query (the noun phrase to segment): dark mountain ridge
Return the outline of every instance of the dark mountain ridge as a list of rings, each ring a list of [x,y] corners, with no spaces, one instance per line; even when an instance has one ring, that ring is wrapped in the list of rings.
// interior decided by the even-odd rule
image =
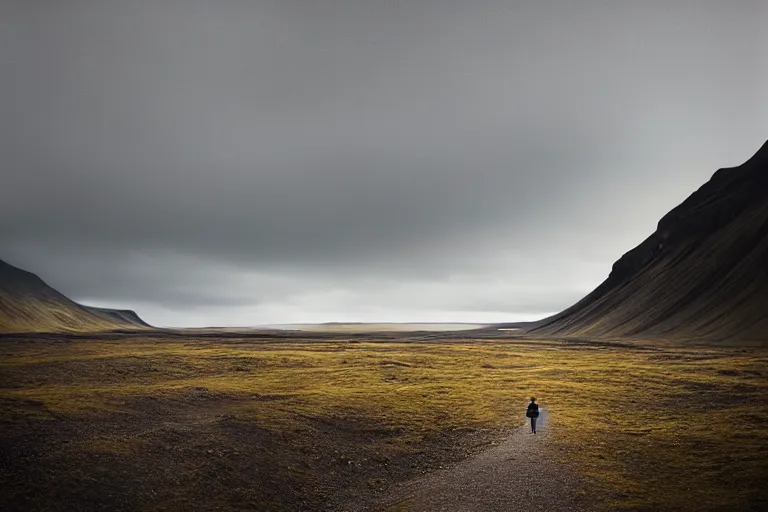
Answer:
[[[81,305],[71,300],[48,285],[36,275],[16,267],[0,260],[0,333],[29,332],[64,332],[103,331],[119,329],[133,329],[150,327],[135,312],[128,310],[118,310]]]
[[[719,169],[710,180],[660,220],[656,231],[638,246],[627,253],[615,263],[608,278],[590,294],[571,307],[538,323],[530,332],[539,335],[618,338],[623,337],[696,339],[711,341],[768,343],[768,142],[751,158],[739,167]]]

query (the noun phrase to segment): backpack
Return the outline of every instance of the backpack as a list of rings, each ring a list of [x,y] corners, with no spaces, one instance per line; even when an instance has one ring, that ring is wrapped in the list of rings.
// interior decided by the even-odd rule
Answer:
[[[538,404],[530,404],[526,412],[526,417],[531,418],[537,418],[539,415]]]

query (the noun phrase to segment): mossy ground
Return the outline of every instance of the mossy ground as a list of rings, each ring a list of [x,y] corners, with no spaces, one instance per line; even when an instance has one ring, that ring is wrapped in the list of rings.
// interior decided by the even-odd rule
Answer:
[[[697,348],[510,340],[447,340],[419,341],[404,334],[379,342],[360,341],[348,335],[294,340],[129,338],[116,340],[3,340],[0,350],[0,401],[5,459],[0,469],[8,502],[40,507],[56,503],[56,487],[57,482],[93,492],[91,503],[100,503],[99,489],[112,493],[111,507],[149,510],[211,508],[311,509],[369,495],[445,461],[459,459],[507,429],[521,425],[528,396],[535,395],[548,411],[555,446],[564,461],[586,478],[584,492],[596,496],[594,504],[605,510],[760,510],[768,507],[768,353],[765,349]]]

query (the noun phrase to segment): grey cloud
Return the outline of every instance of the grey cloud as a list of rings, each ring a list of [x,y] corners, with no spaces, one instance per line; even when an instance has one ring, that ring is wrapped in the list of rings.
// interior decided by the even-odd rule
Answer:
[[[78,299],[144,305],[164,318],[185,322],[184,308],[196,309],[193,321],[204,321],[206,307],[240,309],[229,318],[295,316],[405,315],[404,311],[544,313],[566,306],[606,276],[612,262],[652,231],[656,221],[721,167],[741,163],[763,142],[768,132],[768,108],[761,98],[768,86],[766,22],[768,9],[763,2],[536,2],[399,2],[303,1],[22,2],[2,1],[0,56],[5,78],[0,83],[0,166],[0,256],[35,271]],[[227,321],[227,313],[218,311],[211,320]]]

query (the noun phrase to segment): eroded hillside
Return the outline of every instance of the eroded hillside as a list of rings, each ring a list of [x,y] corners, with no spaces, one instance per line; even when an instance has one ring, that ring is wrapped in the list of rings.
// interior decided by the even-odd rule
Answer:
[[[0,332],[7,333],[22,332],[97,331],[149,327],[132,311],[90,307],[76,303],[46,284],[42,279],[32,273],[22,270],[0,260]]]
[[[543,321],[530,332],[540,335],[595,337],[624,337],[698,339],[709,341],[768,343],[768,141],[752,158],[739,167],[719,169],[710,180],[680,205],[661,219],[656,232],[616,262],[608,279],[590,294],[572,307]]]

